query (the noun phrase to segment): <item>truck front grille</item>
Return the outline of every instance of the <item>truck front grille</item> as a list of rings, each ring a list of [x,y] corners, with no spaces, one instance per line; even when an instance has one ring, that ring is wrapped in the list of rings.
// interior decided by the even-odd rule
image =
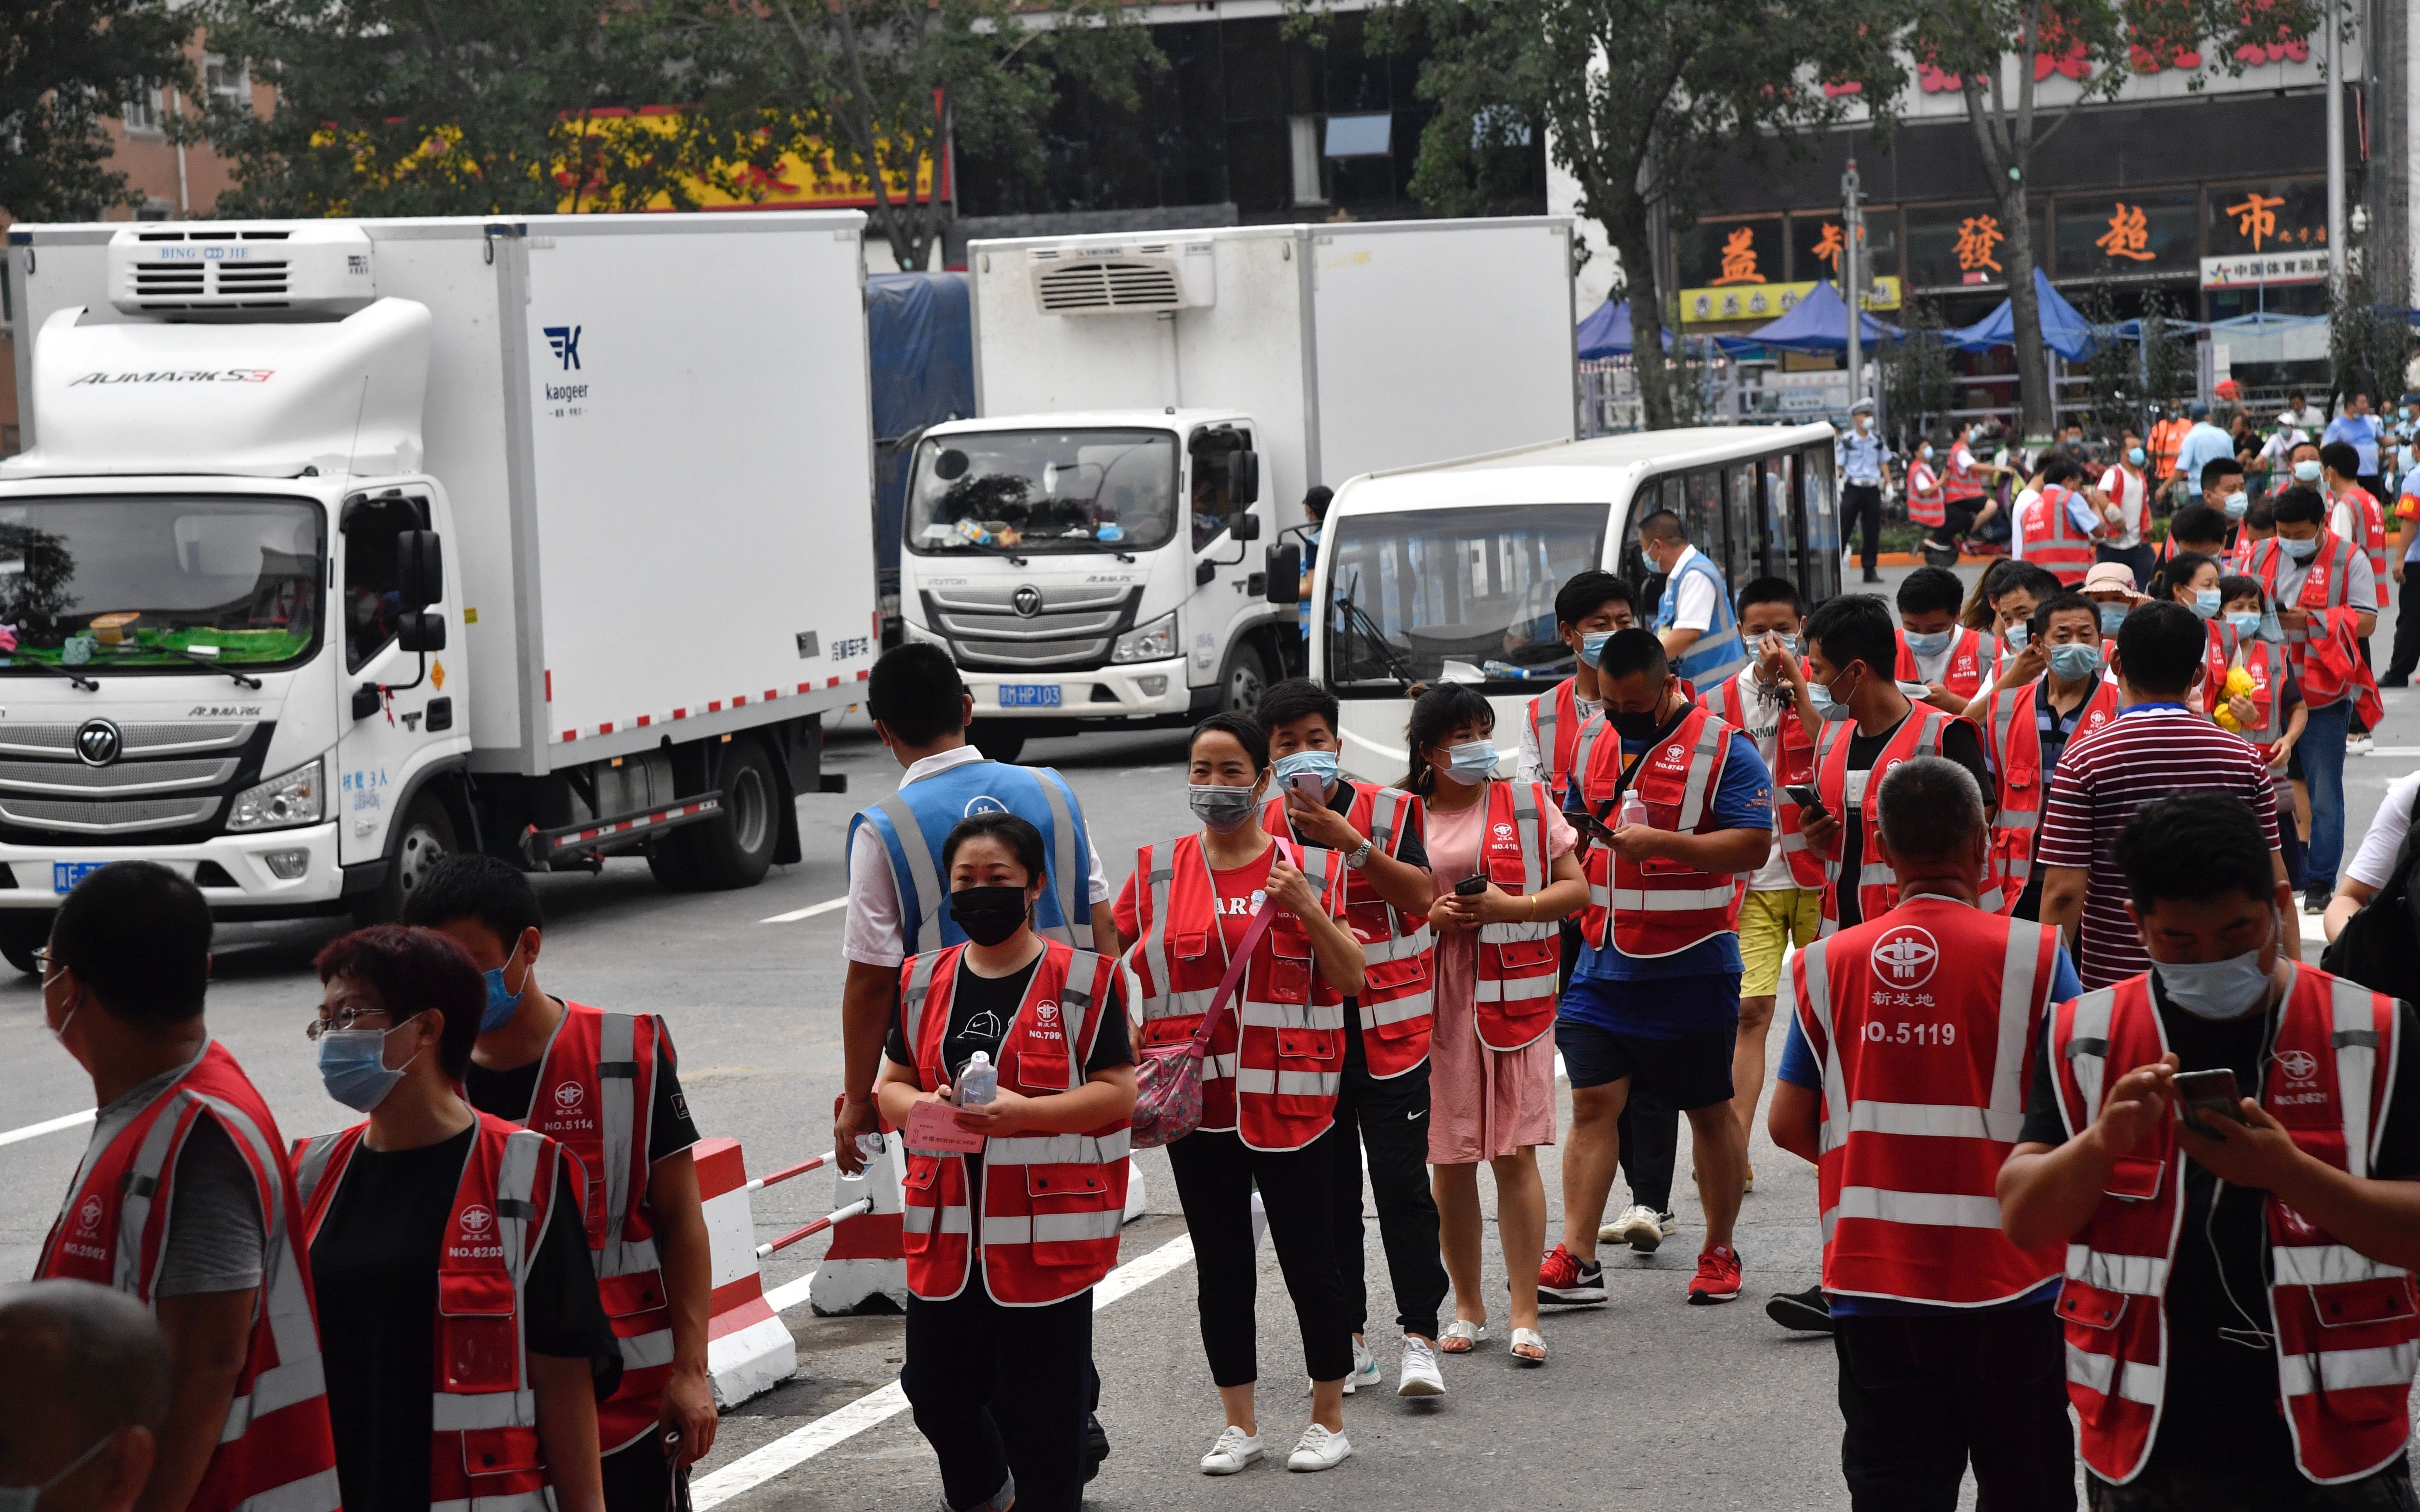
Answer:
[[[926,625],[950,640],[961,664],[972,667],[1033,669],[1103,664],[1107,660],[1117,637],[1132,627],[1142,590],[1134,586],[1011,583],[925,591]]]
[[[120,758],[105,765],[86,765],[76,754],[79,723],[36,724],[0,723],[0,841],[20,844],[75,844],[123,836],[182,844],[216,835],[229,796],[258,779],[274,725],[271,721],[144,721],[118,725]]]

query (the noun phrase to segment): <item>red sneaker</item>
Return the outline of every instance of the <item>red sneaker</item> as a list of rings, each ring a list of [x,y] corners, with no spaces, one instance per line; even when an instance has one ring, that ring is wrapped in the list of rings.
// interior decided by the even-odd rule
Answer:
[[[1737,1300],[1742,1288],[1742,1261],[1736,1250],[1729,1246],[1715,1246],[1700,1253],[1695,1276],[1688,1290],[1687,1300],[1692,1304],[1711,1304]]]
[[[1544,1257],[1539,1271],[1538,1291],[1544,1300],[1569,1304],[1603,1304],[1606,1296],[1601,1262],[1581,1262],[1560,1242]]]

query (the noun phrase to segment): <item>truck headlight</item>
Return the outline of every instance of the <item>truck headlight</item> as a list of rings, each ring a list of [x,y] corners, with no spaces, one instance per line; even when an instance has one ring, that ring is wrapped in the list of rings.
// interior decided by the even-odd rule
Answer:
[[[1116,640],[1111,658],[1113,664],[1165,659],[1177,656],[1177,638],[1176,616],[1173,612],[1127,633]]]
[[[318,823],[325,810],[325,780],[322,761],[317,760],[241,791],[233,800],[225,828],[231,832],[264,831]]]

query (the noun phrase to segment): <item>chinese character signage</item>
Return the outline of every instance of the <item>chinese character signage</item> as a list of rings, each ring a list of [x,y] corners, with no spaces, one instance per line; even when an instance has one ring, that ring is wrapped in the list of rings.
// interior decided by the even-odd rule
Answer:
[[[2196,266],[2199,200],[2195,191],[2121,192],[2106,198],[2061,193],[2056,199],[2055,260],[2049,270],[2059,279],[2117,277],[2190,271]]]
[[[1962,205],[1911,207],[1905,212],[1905,272],[1910,285],[1918,288],[1946,288],[2006,285],[2013,231],[1995,204],[1985,202]],[[2046,205],[2039,196],[2030,209],[2030,237],[2037,259],[2042,259],[2049,246]]]
[[[2325,179],[2310,178],[2230,187],[2211,186],[2206,193],[2207,252],[2213,256],[2228,257],[2327,249]]]
[[[1679,309],[1683,325],[1776,318],[1790,311],[1816,286],[1814,281],[1788,283],[1766,283],[1751,285],[1714,285],[1682,290]],[[1869,311],[1896,310],[1901,303],[1900,281],[1895,276],[1873,279],[1873,291],[1865,302]]]
[[[1677,234],[1677,282],[1685,286],[1748,289],[1785,281],[1784,221],[1778,216],[1700,223]]]
[[[2323,247],[2307,250],[2299,248],[2255,255],[2202,257],[2201,261],[2201,286],[2208,289],[2243,288],[2265,285],[2324,283],[2328,273],[2328,255]]]

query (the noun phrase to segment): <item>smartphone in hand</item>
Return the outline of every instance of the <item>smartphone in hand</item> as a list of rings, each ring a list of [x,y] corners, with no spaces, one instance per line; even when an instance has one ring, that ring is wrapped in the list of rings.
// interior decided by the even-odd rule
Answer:
[[[2172,1081],[2180,1103],[2180,1119],[2189,1128],[2207,1136],[2217,1137],[2219,1133],[2202,1120],[2201,1115],[2223,1117],[2248,1127],[2249,1121],[2241,1109],[2241,1095],[2234,1072],[2227,1067],[2210,1070],[2179,1072]]]
[[[1817,788],[1811,784],[1786,784],[1782,790],[1784,795],[1803,810],[1819,815],[1826,812]]]

